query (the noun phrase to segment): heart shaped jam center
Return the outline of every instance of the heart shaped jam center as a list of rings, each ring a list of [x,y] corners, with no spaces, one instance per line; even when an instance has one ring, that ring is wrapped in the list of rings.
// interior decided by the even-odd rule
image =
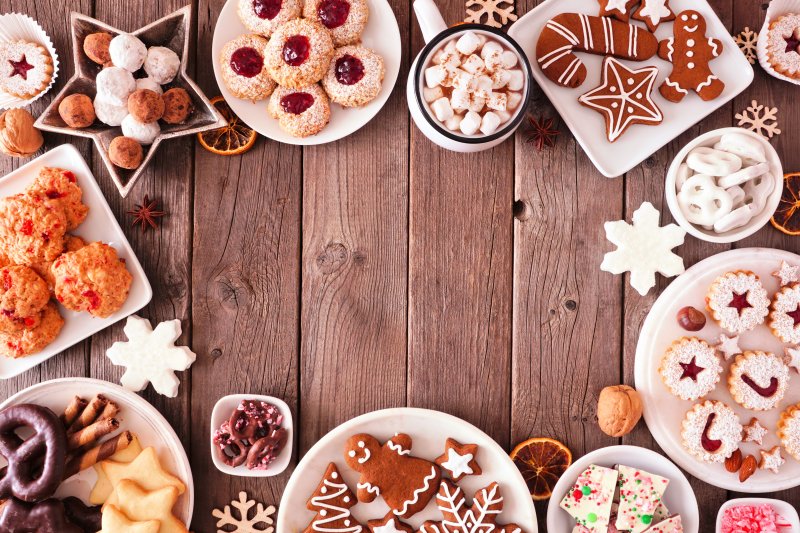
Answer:
[[[360,59],[348,54],[347,54],[336,60],[335,71],[336,80],[343,85],[354,85],[363,79],[365,71],[364,70],[364,66]]]
[[[282,0],[253,0],[253,9],[255,14],[261,19],[272,20],[278,15],[282,7]]]
[[[340,27],[346,22],[350,11],[350,3],[344,0],[324,0],[319,4],[318,11],[318,16],[323,25],[329,29]]]
[[[300,66],[309,58],[310,52],[310,42],[307,36],[300,35],[289,36],[285,43],[282,52],[284,62],[291,66]]]
[[[722,441],[712,439],[708,436],[708,432],[713,423],[713,422],[716,417],[715,413],[708,414],[709,415],[702,434],[701,437],[701,444],[704,449],[709,452],[713,453],[720,449],[722,445]]]
[[[755,391],[761,396],[767,398],[772,397],[776,392],[778,388],[779,382],[775,376],[770,379],[770,384],[766,387],[761,387],[745,373],[741,377],[742,381]]]
[[[281,105],[285,112],[296,115],[300,115],[308,109],[314,104],[314,98],[311,94],[304,92],[295,92],[285,96],[280,100]]]
[[[234,51],[230,60],[230,65],[233,71],[238,75],[251,78],[259,74],[263,68],[263,57],[259,54],[257,50],[251,47],[243,47]]]

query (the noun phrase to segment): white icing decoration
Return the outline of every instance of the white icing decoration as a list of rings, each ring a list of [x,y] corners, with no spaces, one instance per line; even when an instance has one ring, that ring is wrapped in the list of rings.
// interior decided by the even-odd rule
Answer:
[[[667,0],[645,0],[644,4],[639,13],[642,17],[648,17],[652,24],[656,25],[664,18],[670,16],[671,10],[666,6]]]
[[[372,529],[372,533],[402,533],[402,530],[397,528],[396,519],[392,517],[387,523],[381,526],[373,527]]]
[[[463,475],[469,475],[473,474],[473,469],[468,465],[474,458],[473,454],[469,454],[459,455],[455,449],[451,448],[448,451],[448,460],[440,465],[451,472],[453,477],[457,478]]]
[[[376,495],[380,495],[380,491],[379,487],[375,486],[368,482],[364,482],[362,483],[358,483],[357,486],[358,489],[363,489],[367,491],[369,493]]]
[[[371,454],[370,450],[365,448],[364,451],[364,457],[358,459],[357,461],[359,464],[363,464],[367,462],[370,458]]]
[[[628,0],[609,0],[606,5],[605,11],[618,11],[622,14],[626,14],[628,10]]]
[[[387,443],[388,447],[399,455],[406,455],[410,454],[410,450],[404,450],[401,445],[393,443],[390,439]]]
[[[348,454],[351,458],[356,456],[356,452],[353,450],[352,450],[348,452]]]
[[[360,525],[350,526],[349,520],[345,520],[344,524],[348,529],[334,529],[327,526],[351,515],[349,510],[329,503],[347,492],[349,488],[343,483],[335,483],[325,478],[323,489],[330,487],[332,491],[326,494],[327,491],[321,490],[322,495],[311,498],[311,504],[318,507],[323,508],[319,511],[319,515],[325,519],[313,521],[311,525],[313,530],[322,533],[360,533],[363,529]],[[338,476],[335,472],[330,476],[335,480]],[[344,502],[350,501],[348,497],[345,497]]]
[[[403,516],[408,512],[408,508],[412,505],[415,505],[419,500],[420,495],[428,491],[429,490],[431,481],[437,477],[437,471],[435,466],[431,466],[431,475],[425,477],[423,486],[415,490],[411,499],[405,501],[401,510],[399,511],[395,510],[394,513],[399,516]]]

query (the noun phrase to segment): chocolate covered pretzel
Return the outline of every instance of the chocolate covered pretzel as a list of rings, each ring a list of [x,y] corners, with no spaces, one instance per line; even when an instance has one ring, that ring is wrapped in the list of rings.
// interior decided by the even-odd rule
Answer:
[[[67,519],[64,506],[58,499],[51,498],[34,504],[23,502],[12,497],[0,507],[0,530],[4,533],[85,533],[82,528],[72,524]]]

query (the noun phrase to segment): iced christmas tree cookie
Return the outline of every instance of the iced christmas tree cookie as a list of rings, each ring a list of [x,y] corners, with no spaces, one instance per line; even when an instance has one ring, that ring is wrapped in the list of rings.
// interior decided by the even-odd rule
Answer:
[[[787,408],[781,415],[777,426],[778,430],[777,433],[786,452],[800,462],[800,404],[796,404]]]
[[[743,428],[736,413],[723,402],[710,400],[697,404],[687,412],[683,422],[681,434],[683,441],[683,445],[687,451],[701,461],[708,463],[721,463],[737,449],[741,441]]]
[[[737,357],[730,369],[728,380],[729,391],[736,402],[748,409],[763,411],[775,408],[785,394],[789,380],[789,369],[782,358],[770,353],[759,351],[747,351]]]
[[[776,293],[772,302],[771,309],[769,316],[769,326],[774,335],[779,338],[782,342],[796,344],[800,343],[800,284],[794,284],[790,286],[782,288]]]
[[[628,530],[634,533],[639,533],[645,530],[653,524],[655,512],[661,502],[664,493],[669,483],[668,479],[631,467],[622,465],[618,466],[619,474],[619,505],[615,527],[621,530]]]
[[[575,483],[561,501],[560,507],[566,511],[577,521],[578,525],[585,527],[588,531],[595,532],[607,531],[609,524],[619,471],[596,465],[590,465],[585,471],[580,474]]]
[[[722,368],[719,358],[714,347],[699,338],[691,337],[683,337],[673,342],[667,350],[663,357],[659,370],[662,380],[672,394],[684,400],[694,401],[704,396],[713,390],[719,381]]]
[[[758,276],[752,272],[739,270],[726,273],[716,279],[710,287],[706,297],[707,307],[713,318],[724,330],[737,334],[752,330],[763,322],[769,311],[770,300]]]

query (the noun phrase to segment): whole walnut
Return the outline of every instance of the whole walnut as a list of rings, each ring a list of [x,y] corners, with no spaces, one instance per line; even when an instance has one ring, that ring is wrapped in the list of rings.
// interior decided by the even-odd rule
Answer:
[[[598,401],[597,413],[600,429],[609,436],[620,437],[629,434],[639,421],[642,415],[643,408],[640,396],[636,390],[626,385],[617,385],[604,388],[601,392]]]
[[[34,127],[34,119],[28,111],[21,109],[11,109],[0,115],[0,151],[8,155],[16,157],[28,157],[40,149],[44,141],[41,132]]]

